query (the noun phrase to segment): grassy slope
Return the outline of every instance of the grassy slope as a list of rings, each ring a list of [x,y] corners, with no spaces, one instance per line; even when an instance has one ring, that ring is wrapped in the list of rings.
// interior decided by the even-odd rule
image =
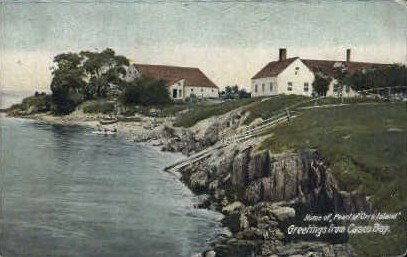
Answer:
[[[190,107],[190,111],[181,117],[176,121],[175,125],[181,127],[191,127],[200,121],[216,115],[221,115],[240,107],[244,107],[245,110],[251,113],[245,123],[248,124],[257,118],[267,119],[288,106],[303,101],[307,101],[312,99],[304,96],[288,95],[281,95],[273,97],[266,101],[260,101],[265,98],[256,97],[258,98],[243,99],[235,100],[218,104],[208,105],[197,105]]]
[[[194,125],[198,122],[216,115],[221,115],[226,113],[232,110],[259,100],[259,98],[249,98],[247,99],[242,99],[225,102],[217,104],[209,105],[195,105],[190,108],[189,112],[180,117],[175,123],[175,126],[182,127],[190,127]]]
[[[265,119],[269,118],[282,111],[287,107],[291,110],[300,107],[313,106],[315,103],[315,99],[309,97],[297,95],[279,95],[272,97],[266,101],[258,101],[248,106],[247,106],[246,110],[250,112],[249,116],[245,123],[250,124],[254,119],[259,118]],[[318,105],[341,104],[342,100],[338,98],[323,98],[316,101]],[[354,101],[361,102],[373,102],[376,100],[370,99],[358,99],[350,98],[348,99],[344,98],[342,102],[346,104],[350,103],[354,103]]]
[[[311,98],[303,96],[293,95],[280,95],[271,98],[266,101],[259,101],[247,107],[246,109],[250,114],[245,122],[246,124],[250,124],[254,119],[259,118],[266,119],[271,117],[279,112],[285,109],[284,108],[300,102],[309,101]]]
[[[360,105],[353,105],[335,108],[324,108],[302,111],[298,118],[294,119],[290,125],[283,125],[273,130],[272,134],[259,148],[269,149],[275,152],[305,148],[314,148],[319,150],[327,159],[342,189],[351,190],[356,189],[372,196],[376,210],[390,212],[397,212],[406,208],[407,192],[406,184],[407,158],[406,145],[407,111],[406,103],[392,104],[388,103]],[[406,232],[403,228],[404,221],[400,221],[392,227],[393,233],[389,236],[352,236],[351,241],[362,256],[379,256],[383,254],[400,253],[405,244]],[[403,131],[391,131],[395,129],[400,129]]]

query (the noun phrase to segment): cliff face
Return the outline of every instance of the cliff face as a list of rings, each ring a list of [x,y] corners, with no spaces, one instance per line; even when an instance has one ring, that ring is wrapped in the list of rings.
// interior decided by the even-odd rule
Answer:
[[[231,173],[231,181],[232,185],[245,185],[245,191],[244,197],[242,200],[249,204],[254,204],[263,201],[279,202],[280,201],[293,201],[309,204],[311,210],[322,212],[330,212],[335,211],[339,212],[368,211],[370,207],[363,196],[357,194],[340,191],[329,168],[324,163],[316,151],[309,151],[296,153],[271,154],[267,151],[257,152],[253,153],[252,148],[247,148],[235,156]]]
[[[265,256],[289,256],[296,254],[307,256],[314,252],[321,256],[354,256],[352,249],[348,244],[333,244],[313,241],[299,244],[291,244],[289,248],[285,245],[288,239],[284,232],[284,224],[300,219],[297,207],[301,205],[301,212],[306,211],[312,213],[369,211],[371,207],[365,196],[357,194],[340,191],[330,170],[316,151],[290,152],[279,154],[273,154],[268,151],[255,151],[254,147],[258,142],[251,142],[247,144],[238,146],[230,146],[218,152],[207,159],[181,170],[182,178],[195,192],[209,194],[209,199],[201,205],[220,211],[226,215],[223,221],[224,225],[230,228],[232,235],[222,235],[214,241],[214,246],[217,256]]]
[[[183,175],[191,179],[186,182],[194,189],[194,185],[199,184],[201,190],[207,190],[228,198],[238,197],[238,200],[250,205],[265,201],[272,202],[307,203],[312,211],[327,212],[335,211],[340,212],[369,211],[370,206],[363,195],[340,191],[331,171],[325,164],[317,152],[313,151],[307,151],[292,153],[272,154],[268,151],[254,151],[252,145],[242,148],[230,147],[220,151],[214,156],[182,171]],[[221,194],[222,190],[230,190],[230,195]]]

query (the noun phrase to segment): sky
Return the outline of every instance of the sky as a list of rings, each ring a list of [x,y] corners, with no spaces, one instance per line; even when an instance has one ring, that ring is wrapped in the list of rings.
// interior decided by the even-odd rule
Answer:
[[[133,62],[141,63],[199,67],[212,80],[220,87],[237,84],[247,89],[250,89],[250,78],[267,63],[277,59],[279,48],[287,48],[289,57],[298,56],[310,59],[325,59],[344,60],[346,48],[352,48],[352,60],[357,61],[392,63],[407,63],[407,9],[405,0],[360,1],[352,0],[265,1],[93,1],[86,0],[76,1],[18,1],[0,0],[0,89],[16,91],[48,89],[51,79],[50,68],[53,56],[63,52],[87,50],[101,50],[107,47],[113,48],[118,54],[125,55]]]

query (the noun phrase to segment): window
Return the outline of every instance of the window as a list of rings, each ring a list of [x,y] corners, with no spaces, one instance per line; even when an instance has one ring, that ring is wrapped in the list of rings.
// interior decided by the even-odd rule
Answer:
[[[172,98],[177,98],[177,89],[173,89]]]
[[[333,88],[333,92],[335,92],[335,93],[339,91],[339,85],[338,84],[334,84]]]
[[[309,84],[310,83],[306,82],[304,84],[304,92],[308,92],[309,90]]]
[[[213,88],[212,91],[211,89],[212,93],[214,92]]]
[[[262,87],[262,92],[266,91],[265,90],[265,84],[263,82]]]
[[[295,75],[298,75],[299,69],[301,68],[297,67],[295,69]]]
[[[203,90],[205,89],[201,88],[201,92],[205,91]]]
[[[271,92],[273,89],[273,85],[270,81],[269,88]]]
[[[348,94],[350,91],[350,86],[349,85],[345,85],[345,90]]]
[[[258,91],[258,85],[256,83],[255,88],[255,93],[259,92]]]
[[[287,91],[292,91],[292,85],[293,87],[292,82],[288,82],[287,89]]]
[[[181,97],[182,97],[182,90],[180,88],[178,91],[178,96]]]
[[[191,88],[191,92],[195,91],[193,89],[193,88]]]

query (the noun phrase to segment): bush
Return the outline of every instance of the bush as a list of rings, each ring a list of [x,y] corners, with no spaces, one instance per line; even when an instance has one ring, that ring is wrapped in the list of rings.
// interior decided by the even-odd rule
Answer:
[[[23,99],[22,103],[20,104],[15,104],[8,108],[7,112],[11,115],[26,115],[30,114],[46,112],[50,110],[51,106],[51,96],[44,93],[40,93],[42,94],[36,94],[35,96],[31,96]]]
[[[108,114],[113,112],[115,108],[115,106],[113,102],[111,102],[104,100],[100,99],[102,100],[92,100],[84,102],[81,107],[84,113],[99,113]]]
[[[38,112],[43,112],[48,111],[50,110],[51,102],[51,97],[52,96],[41,93],[43,94],[38,94],[34,96],[28,97],[24,99],[23,98],[22,105],[27,109],[31,107],[34,108],[38,110]]]

